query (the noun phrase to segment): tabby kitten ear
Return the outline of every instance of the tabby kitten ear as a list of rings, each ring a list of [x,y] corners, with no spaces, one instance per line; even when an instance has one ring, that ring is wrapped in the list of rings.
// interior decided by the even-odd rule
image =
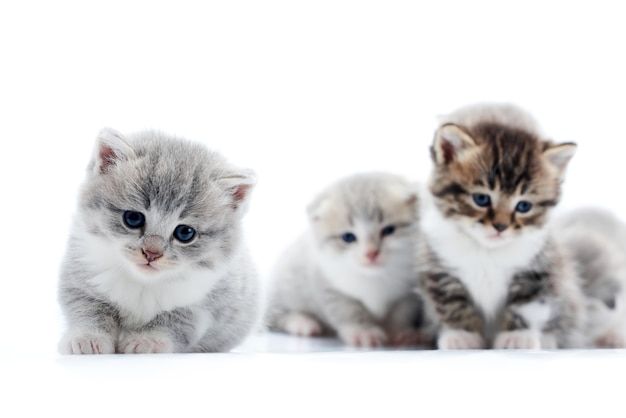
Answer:
[[[218,180],[226,192],[230,195],[231,201],[231,206],[236,212],[245,213],[249,199],[249,195],[256,184],[256,176],[253,170],[244,169],[228,175]]]
[[[431,155],[435,163],[439,165],[445,165],[450,163],[455,160],[458,160],[459,156],[468,150],[477,146],[472,137],[462,128],[454,124],[445,124],[438,129],[435,135],[435,139],[431,149]]]
[[[120,160],[128,160],[134,156],[134,152],[122,134],[110,128],[103,128],[97,136],[93,159],[93,169],[96,173],[105,174]]]
[[[543,157],[546,162],[557,171],[559,177],[563,177],[566,169],[569,162],[576,152],[577,145],[573,143],[563,143],[554,145],[546,149],[543,153]]]

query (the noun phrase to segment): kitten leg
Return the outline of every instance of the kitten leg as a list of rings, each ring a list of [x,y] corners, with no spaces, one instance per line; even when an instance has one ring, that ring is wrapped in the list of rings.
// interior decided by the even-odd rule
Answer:
[[[126,334],[121,340],[118,349],[118,353],[127,354],[167,353],[173,353],[175,350],[175,345],[173,339],[166,333],[155,331],[149,332],[131,332]]]
[[[322,293],[322,308],[329,323],[337,332],[340,338],[346,343],[353,346],[376,347],[384,345],[387,340],[387,336],[385,332],[378,324],[378,322],[362,303],[346,296],[327,286]]]
[[[279,320],[284,330],[288,333],[299,336],[313,336],[321,334],[323,329],[321,323],[311,315],[300,312],[288,312]]]
[[[425,347],[430,348],[434,346],[434,332],[429,325],[425,318],[423,302],[421,297],[413,292],[396,302],[385,319],[384,323],[384,327],[389,337],[389,345],[399,347]]]
[[[602,348],[626,348],[626,337],[623,331],[619,330],[611,330],[597,338],[595,341],[595,346]]]
[[[539,349],[544,348],[542,342],[547,343],[543,330],[552,316],[553,309],[548,300],[548,295],[550,272],[529,272],[519,273],[513,279],[509,292],[508,299],[501,330],[496,336],[494,343],[494,349]]]
[[[61,354],[111,354],[115,352],[115,344],[117,340],[119,324],[117,311],[111,306],[95,299],[81,290],[73,288],[61,288],[59,296],[61,305],[67,315],[68,323],[68,329],[58,345],[58,349]]]
[[[154,353],[169,353],[186,351],[189,345],[195,343],[199,337],[197,327],[197,321],[193,311],[187,308],[182,308],[171,311],[162,313],[148,323],[138,329],[131,330],[127,331],[121,336],[118,348],[119,353],[133,354]]]
[[[442,329],[437,338],[437,347],[444,350],[451,349],[480,349],[485,347],[485,341],[481,334],[483,327],[483,318],[473,303],[467,290],[459,279],[444,272],[436,272],[428,271],[421,274],[425,298],[433,304],[438,316]]]

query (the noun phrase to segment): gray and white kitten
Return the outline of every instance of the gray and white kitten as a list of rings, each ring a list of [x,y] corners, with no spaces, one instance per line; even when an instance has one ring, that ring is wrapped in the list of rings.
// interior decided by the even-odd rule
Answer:
[[[417,218],[417,197],[415,187],[401,177],[385,173],[362,173],[345,178],[333,184],[315,198],[308,208],[310,229],[288,249],[280,259],[272,277],[268,314],[269,328],[303,336],[311,336],[334,330],[345,343],[355,346],[378,346],[388,343],[401,345],[430,343],[433,338],[421,330],[421,300],[411,291],[417,285],[413,257]]]
[[[421,227],[424,239],[420,243],[417,255],[422,291],[431,315],[437,318],[440,327],[436,344],[442,349],[579,347],[585,345],[583,333],[586,320],[583,297],[572,260],[566,256],[546,225],[549,213],[559,202],[566,168],[576,149],[575,144],[549,142],[530,114],[515,106],[503,104],[486,104],[464,107],[443,118],[436,132],[431,150],[433,168],[422,210]]]
[[[59,345],[60,353],[76,354],[199,352],[227,351],[241,342],[253,328],[258,318],[259,305],[257,276],[242,238],[242,220],[255,180],[253,172],[232,167],[221,155],[197,144],[151,131],[125,136],[111,129],[103,129],[98,136],[94,152],[79,198],[79,204],[62,267],[59,285],[59,300],[67,322],[67,330]]]
[[[583,290],[586,297],[588,313],[588,324],[586,334],[589,338],[591,346],[609,348],[626,348],[626,225],[609,211],[598,208],[581,208],[561,216],[555,220],[553,226],[555,235],[571,257],[575,260],[577,271],[583,281]]]

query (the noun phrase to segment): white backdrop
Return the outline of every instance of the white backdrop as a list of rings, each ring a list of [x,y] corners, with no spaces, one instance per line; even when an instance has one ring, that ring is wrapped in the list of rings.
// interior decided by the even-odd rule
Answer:
[[[234,163],[255,169],[259,179],[247,221],[248,240],[263,278],[284,246],[305,227],[304,208],[313,194],[340,176],[366,170],[389,170],[417,180],[425,179],[430,165],[428,151],[437,115],[474,101],[511,101],[532,111],[555,140],[578,142],[579,149],[568,171],[563,208],[595,203],[622,212],[625,140],[622,125],[626,93],[624,47],[626,32],[620,2],[392,1],[286,1],[157,2],[108,1],[104,2],[3,2],[0,6],[0,117],[2,140],[0,179],[2,187],[3,263],[0,291],[3,333],[0,353],[54,353],[60,327],[55,296],[58,270],[77,193],[98,130],[107,125],[124,132],[155,128],[202,142],[225,153]]]

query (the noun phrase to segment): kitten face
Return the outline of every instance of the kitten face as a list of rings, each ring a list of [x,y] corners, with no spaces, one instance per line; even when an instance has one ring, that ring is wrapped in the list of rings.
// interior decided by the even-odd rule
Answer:
[[[529,132],[497,124],[485,123],[474,126],[471,130],[452,124],[443,125],[437,132],[432,149],[432,156],[436,164],[430,185],[430,189],[438,209],[446,219],[456,224],[459,230],[475,239],[481,245],[487,247],[499,247],[527,234],[542,228],[546,221],[548,212],[560,199],[560,186],[565,168],[575,149],[573,144],[556,145],[539,139]]]
[[[352,176],[336,184],[320,196],[309,208],[309,215],[320,253],[328,263],[352,271],[357,271],[364,274],[373,274],[397,266],[404,266],[412,251],[413,227],[416,221],[416,196],[409,184],[399,177],[378,173]]]
[[[91,173],[81,195],[81,217],[91,243],[89,252],[104,265],[119,266],[131,270],[137,277],[151,280],[173,274],[180,269],[189,268],[219,269],[221,263],[232,254],[239,239],[239,221],[245,199],[254,182],[249,172],[233,170],[218,154],[213,154],[199,145],[150,132],[128,139],[113,131],[105,130],[100,134],[94,158],[90,166]]]

